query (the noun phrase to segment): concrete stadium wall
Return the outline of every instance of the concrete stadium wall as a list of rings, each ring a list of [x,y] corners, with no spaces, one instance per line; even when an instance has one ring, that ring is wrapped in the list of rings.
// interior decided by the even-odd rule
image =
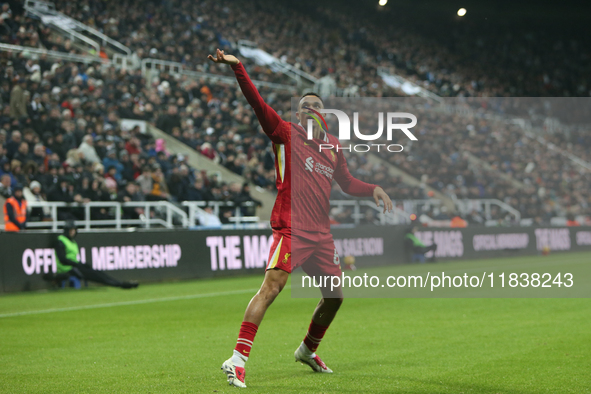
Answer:
[[[80,233],[77,240],[81,249],[81,261],[97,269],[106,271],[118,279],[145,282],[202,278],[233,275],[256,274],[263,275],[272,241],[270,230],[249,230],[173,231],[159,230],[157,231]],[[433,242],[438,243],[437,260],[474,259],[492,257],[536,255],[547,245],[553,251],[591,251],[591,227],[551,228],[478,228],[450,229],[424,228],[416,234],[427,246]],[[48,284],[42,279],[42,275],[55,269],[53,247],[57,235],[48,233],[4,233],[0,234],[0,292],[14,292],[49,288]],[[357,268],[372,266],[407,263],[408,259],[403,240],[406,227],[365,227],[333,229],[332,233],[341,260],[348,255],[355,255]]]

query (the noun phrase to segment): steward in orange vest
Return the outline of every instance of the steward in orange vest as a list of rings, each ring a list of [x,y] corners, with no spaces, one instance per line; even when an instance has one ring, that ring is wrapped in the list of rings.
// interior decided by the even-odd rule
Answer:
[[[22,186],[18,185],[14,189],[13,196],[7,199],[3,207],[4,215],[5,231],[10,232],[18,232],[26,227],[27,215],[27,205],[26,201],[23,197],[23,191]]]
[[[453,228],[464,228],[468,225],[466,221],[459,216],[456,216],[451,219],[451,225],[449,225]]]

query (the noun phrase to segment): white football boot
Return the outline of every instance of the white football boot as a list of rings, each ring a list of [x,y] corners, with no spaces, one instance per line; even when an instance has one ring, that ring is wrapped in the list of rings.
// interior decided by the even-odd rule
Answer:
[[[302,341],[302,345],[296,349],[294,355],[296,363],[298,361],[311,367],[313,371],[323,373],[334,373],[331,369],[327,367],[325,363],[321,360],[319,356],[314,353],[308,355],[302,350],[302,346],[305,346]]]
[[[245,379],[245,369],[242,367],[235,366],[231,358],[224,362],[221,368],[224,373],[226,374],[228,383],[233,386],[241,388],[246,388]]]

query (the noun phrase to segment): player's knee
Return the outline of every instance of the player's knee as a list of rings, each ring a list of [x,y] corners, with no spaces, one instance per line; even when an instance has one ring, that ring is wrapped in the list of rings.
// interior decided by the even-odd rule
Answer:
[[[271,283],[270,283],[267,289],[267,291],[268,295],[274,299],[282,290],[284,286],[285,285],[278,282],[273,282]]]
[[[259,293],[266,299],[271,303],[283,289],[286,283],[282,278],[275,278],[271,279],[267,278],[264,282],[262,287]]]

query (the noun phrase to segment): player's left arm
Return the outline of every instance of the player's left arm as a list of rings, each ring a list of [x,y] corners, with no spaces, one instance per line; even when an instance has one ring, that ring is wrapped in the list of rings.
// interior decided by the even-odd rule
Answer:
[[[380,206],[380,200],[383,202],[384,206],[383,214],[387,211],[391,212],[393,208],[392,201],[382,188],[376,185],[363,182],[353,177],[350,173],[343,153],[341,151],[337,153],[337,166],[335,170],[334,178],[344,192],[350,195],[358,197],[373,197],[378,207]]]

